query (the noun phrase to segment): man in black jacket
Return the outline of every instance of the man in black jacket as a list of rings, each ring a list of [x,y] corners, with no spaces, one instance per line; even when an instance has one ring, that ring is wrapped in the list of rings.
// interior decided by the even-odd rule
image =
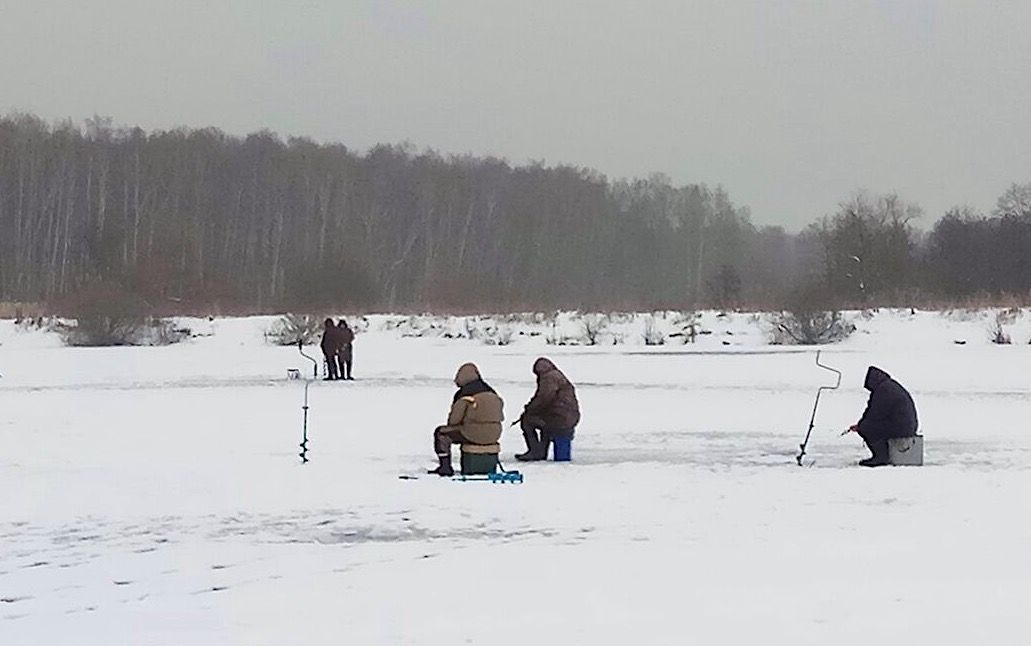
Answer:
[[[327,318],[324,322],[324,330],[320,345],[325,357],[326,365],[326,375],[323,380],[333,380],[343,378],[338,369],[337,354],[340,346],[338,329],[331,318]]]
[[[888,439],[893,438],[916,436],[918,427],[917,413],[914,402],[909,392],[886,372],[874,366],[870,366],[865,377],[864,387],[871,392],[867,407],[858,423],[848,430],[859,433],[872,453],[871,457],[860,461],[859,465],[875,467],[888,464]]]
[[[349,326],[345,319],[341,318],[338,322],[337,330],[338,334],[338,345],[337,358],[339,367],[338,374],[340,379],[353,380],[352,374],[353,358],[353,344],[355,337],[354,331]]]

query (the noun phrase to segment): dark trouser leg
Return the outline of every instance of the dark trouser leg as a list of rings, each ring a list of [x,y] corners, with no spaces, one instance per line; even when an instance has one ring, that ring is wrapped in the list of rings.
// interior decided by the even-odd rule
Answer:
[[[341,369],[341,374],[345,379],[352,380],[353,350],[349,347],[344,351]]]
[[[860,461],[860,465],[865,466],[879,466],[889,464],[888,440],[868,434],[859,433],[871,452],[871,457]]]
[[[527,451],[522,454],[517,454],[516,458],[522,461],[534,461],[546,459],[550,438],[547,431],[543,430],[543,422],[539,418],[529,417],[525,417],[520,420],[520,424],[527,447]],[[539,437],[538,433],[538,429],[541,429]]]
[[[450,476],[454,473],[451,461],[451,444],[460,444],[462,440],[461,430],[444,426],[436,427],[433,435],[434,449],[439,461],[439,465],[437,469],[430,472],[445,476]]]
[[[327,370],[326,379],[336,379],[338,375],[338,369],[335,355],[325,355]]]

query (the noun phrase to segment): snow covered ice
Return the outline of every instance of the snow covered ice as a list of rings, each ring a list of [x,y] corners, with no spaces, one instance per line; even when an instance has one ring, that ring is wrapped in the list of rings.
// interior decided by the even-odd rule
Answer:
[[[286,379],[287,368],[310,369],[294,348],[267,346],[261,334],[272,318],[185,320],[204,336],[170,347],[67,349],[50,333],[17,331],[12,321],[0,322],[0,644],[521,644],[525,643],[610,644],[1027,644],[1031,620],[1027,610],[1031,565],[1031,428],[1031,312],[1013,324],[1013,346],[992,346],[986,332],[992,313],[952,314],[883,310],[870,318],[853,314],[859,331],[843,343],[824,347],[823,361],[845,372],[841,389],[823,395],[808,453],[811,469],[794,464],[818,386],[828,383],[810,348],[769,346],[761,317],[705,313],[697,344],[645,347],[631,321],[622,345],[547,346],[545,326],[504,346],[447,337],[433,322],[374,316],[355,344],[355,382],[312,383],[308,465],[298,460],[303,383]],[[446,415],[454,369],[474,360],[505,400],[512,420],[533,390],[532,360],[548,354],[577,385],[584,413],[570,463],[516,464],[511,456],[524,447],[516,429],[505,430],[502,459],[527,475],[522,486],[397,478],[434,465],[430,432]],[[853,466],[866,452],[856,436],[838,437],[866,404],[861,380],[870,363],[885,368],[914,394],[926,442],[925,467],[866,469]]]

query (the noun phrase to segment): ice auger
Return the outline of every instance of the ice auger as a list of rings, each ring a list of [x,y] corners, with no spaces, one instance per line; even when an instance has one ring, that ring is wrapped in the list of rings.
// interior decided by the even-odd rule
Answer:
[[[301,449],[299,456],[304,464],[309,461],[306,455],[308,450],[307,445],[308,440],[307,435],[307,424],[309,405],[309,388],[312,382],[317,379],[318,369],[318,362],[312,357],[304,352],[303,345],[303,340],[298,340],[298,348],[301,355],[312,363],[313,367],[313,377],[310,379],[305,379],[304,396],[304,402],[302,407],[303,413],[302,441],[299,445]]]
[[[818,367],[836,374],[836,383],[832,386],[820,386],[817,392],[810,422],[804,441],[800,445],[800,452],[796,458],[797,465],[802,466],[803,457],[806,453],[807,444],[815,424],[815,417],[822,392],[826,390],[834,390],[838,389],[843,374],[838,370],[819,362],[821,352],[817,350],[815,362]]]

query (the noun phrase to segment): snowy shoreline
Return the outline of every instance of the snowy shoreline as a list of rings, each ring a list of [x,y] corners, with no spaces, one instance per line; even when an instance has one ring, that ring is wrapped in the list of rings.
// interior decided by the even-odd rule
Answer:
[[[432,335],[406,336],[398,324],[408,317],[372,317],[355,345],[355,383],[312,383],[309,465],[299,464],[302,382],[287,379],[287,368],[306,368],[296,349],[267,345],[263,333],[274,317],[183,321],[205,335],[167,347],[65,348],[55,336],[0,321],[0,485],[8,493],[0,513],[0,635],[5,646],[42,643],[137,644],[525,643],[522,603],[536,597],[558,600],[538,617],[546,642],[723,643],[1021,643],[1028,626],[1022,592],[1031,576],[1027,490],[1031,482],[1029,313],[1012,323],[1014,346],[993,346],[985,331],[995,312],[964,314],[884,310],[859,322],[852,338],[821,348],[825,361],[844,371],[842,387],[823,396],[810,446],[811,469],[793,464],[817,390],[827,376],[812,363],[816,348],[769,345],[761,323],[748,315],[703,313],[701,323],[713,331],[692,345],[645,346],[630,329],[621,345],[553,346],[542,335],[515,334],[509,346]],[[474,360],[503,396],[511,419],[534,388],[529,365],[539,355],[550,355],[578,385],[584,411],[571,464],[521,464],[527,482],[516,487],[396,477],[431,466],[430,431],[448,409],[453,371],[461,361]],[[853,466],[866,452],[855,438],[838,436],[866,403],[861,380],[868,364],[881,365],[913,391],[927,443],[925,467],[863,470]],[[516,431],[505,430],[502,460],[523,447]],[[473,572],[490,572],[489,580],[469,584]],[[461,319],[439,328],[465,330]]]

